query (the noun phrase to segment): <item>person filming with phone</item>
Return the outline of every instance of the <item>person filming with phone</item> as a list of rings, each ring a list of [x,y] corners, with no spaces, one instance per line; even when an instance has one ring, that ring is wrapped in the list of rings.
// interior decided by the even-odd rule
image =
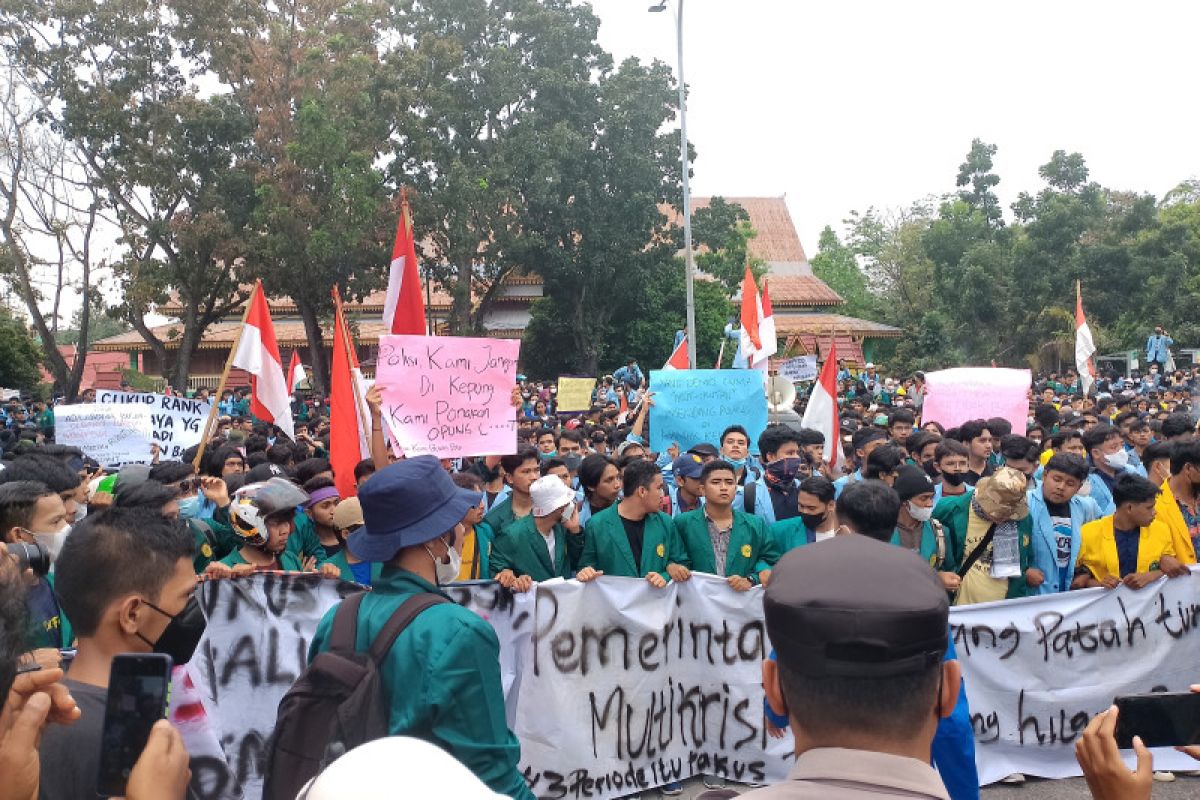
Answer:
[[[77,654],[63,683],[82,711],[79,721],[70,727],[53,726],[43,734],[41,746],[41,800],[72,800],[96,796],[110,671],[118,654],[163,654],[179,666],[189,661],[207,624],[195,595],[197,580],[193,567],[194,537],[182,522],[145,509],[114,508],[87,518],[74,528],[56,563],[56,587],[60,602],[78,637]],[[151,734],[151,743],[166,735],[167,741],[158,744],[174,755],[168,761],[176,767],[159,776],[156,798],[184,797],[190,775],[182,739],[162,720]]]

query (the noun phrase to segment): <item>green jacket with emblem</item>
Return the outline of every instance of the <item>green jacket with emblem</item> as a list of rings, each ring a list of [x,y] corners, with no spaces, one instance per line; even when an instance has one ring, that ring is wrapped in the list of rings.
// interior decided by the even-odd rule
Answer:
[[[733,523],[726,555],[725,576],[738,575],[755,580],[760,572],[771,569],[781,556],[763,519],[757,516],[733,510]],[[676,531],[686,555],[683,565],[695,571],[718,574],[704,507],[679,515],[674,521]]]
[[[671,580],[665,569],[669,563],[684,563],[686,555],[675,531],[671,517],[662,512],[654,512],[646,517],[640,566],[635,562],[622,521],[618,514],[619,502],[590,517],[584,528],[584,544],[578,568],[591,567],[609,576],[644,578],[649,572],[657,572],[666,580]]]
[[[519,767],[520,744],[508,727],[499,664],[499,641],[493,628],[478,615],[452,602],[425,609],[400,635],[381,666],[381,682],[390,704],[388,735],[415,736],[442,747],[496,792],[520,800],[534,800]],[[395,567],[385,567],[362,603],[358,616],[357,649],[365,653],[392,614],[409,598],[419,593],[444,593],[418,575]],[[336,605],[319,623],[309,651],[309,660],[327,649]]]

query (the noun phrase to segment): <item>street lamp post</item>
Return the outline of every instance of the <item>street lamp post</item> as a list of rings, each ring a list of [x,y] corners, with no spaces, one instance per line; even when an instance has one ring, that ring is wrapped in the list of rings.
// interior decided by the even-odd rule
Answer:
[[[675,15],[676,22],[681,144],[682,186],[683,193],[682,208],[684,224],[684,246],[686,270],[686,326],[689,366],[694,369],[698,367],[696,352],[697,342],[695,320],[694,277],[695,270],[692,243],[686,101],[686,85],[684,75],[683,42],[683,10],[684,0],[678,0],[678,5]],[[649,8],[649,12],[661,12],[666,10],[667,0],[662,0]]]

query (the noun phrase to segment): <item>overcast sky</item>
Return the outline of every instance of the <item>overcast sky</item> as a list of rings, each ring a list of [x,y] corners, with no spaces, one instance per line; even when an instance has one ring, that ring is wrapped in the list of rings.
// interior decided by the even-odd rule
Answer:
[[[999,146],[994,168],[1002,179],[997,191],[1006,208],[1020,192],[1041,189],[1037,169],[1057,148],[1084,154],[1094,180],[1113,188],[1150,192],[1159,198],[1182,180],[1200,175],[1200,112],[1196,81],[1200,2],[1147,0],[1138,3],[1010,0],[1006,2],[733,0],[686,0],[684,22],[685,72],[689,88],[689,138],[697,151],[692,189],[695,194],[785,196],[807,254],[814,255],[820,229],[831,223],[837,231],[850,209],[902,206],[928,195],[953,191],[956,172],[975,136]],[[591,0],[601,21],[600,42],[617,57],[659,58],[676,65],[674,18],[670,13],[648,14],[649,0]]]

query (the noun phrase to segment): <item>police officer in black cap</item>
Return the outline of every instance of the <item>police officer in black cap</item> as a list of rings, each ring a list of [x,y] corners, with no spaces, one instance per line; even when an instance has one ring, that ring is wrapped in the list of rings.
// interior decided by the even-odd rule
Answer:
[[[932,742],[939,720],[952,714],[959,693],[960,667],[956,661],[942,661],[947,647],[948,602],[945,591],[926,563],[913,553],[863,535],[841,535],[816,546],[792,550],[779,561],[764,600],[767,630],[778,654],[778,668],[765,672],[765,689],[772,708],[787,708],[795,737],[797,762],[785,782],[745,795],[754,798],[855,800],[880,796],[950,799],[941,779],[930,764]]]

